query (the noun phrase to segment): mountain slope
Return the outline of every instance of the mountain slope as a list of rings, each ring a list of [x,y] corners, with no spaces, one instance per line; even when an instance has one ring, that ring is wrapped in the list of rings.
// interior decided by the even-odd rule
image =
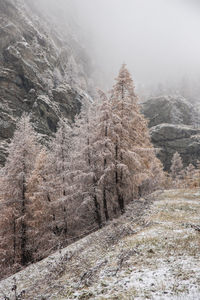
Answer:
[[[0,291],[1,299],[6,295],[10,297],[15,292],[11,290],[14,283],[13,278],[16,278],[17,291],[18,295],[23,291],[24,295],[21,299],[126,299],[200,299],[200,225],[199,221],[200,209],[200,190],[170,190],[162,192],[156,192],[147,198],[131,204],[128,208],[126,214],[119,219],[114,221],[103,229],[88,236],[36,264],[29,266],[24,270],[0,283]]]
[[[74,117],[80,110],[81,104],[91,100],[89,94],[92,88],[90,83],[91,67],[90,61],[81,42],[72,27],[66,25],[62,30],[56,27],[50,18],[45,18],[45,14],[41,11],[33,4],[30,6],[31,1],[17,0],[4,0],[0,2],[0,113],[0,165],[5,161],[5,147],[6,143],[12,136],[15,128],[16,120],[21,116],[23,112],[27,112],[31,114],[31,118],[37,131],[46,137],[56,131],[57,122],[62,117],[68,118],[71,123]]]

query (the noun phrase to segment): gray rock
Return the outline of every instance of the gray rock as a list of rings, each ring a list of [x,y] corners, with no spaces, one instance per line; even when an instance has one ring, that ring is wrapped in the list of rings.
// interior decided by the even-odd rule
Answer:
[[[181,125],[165,124],[161,124],[151,128],[150,131],[152,141],[155,147],[159,149],[158,156],[163,163],[165,170],[169,171],[171,164],[171,160],[173,155],[176,151],[179,152],[183,160],[184,165],[186,166],[190,163],[195,165],[198,159],[200,159],[200,129],[196,129],[189,126]]]
[[[177,151],[179,152],[183,160],[184,165],[186,166],[190,163],[195,165],[197,160],[200,159],[200,122],[198,113],[198,109],[182,97],[163,96],[161,97],[153,98],[142,104],[142,112],[149,121],[150,132],[153,143],[155,147],[160,149],[158,156],[161,160],[164,166],[165,170],[169,171],[173,154]]]
[[[197,122],[198,116],[195,107],[188,101],[184,98],[180,96],[164,96],[160,97],[152,98],[146,102],[142,104],[142,111],[145,116],[149,121],[149,128],[163,123],[176,124],[193,125]]]

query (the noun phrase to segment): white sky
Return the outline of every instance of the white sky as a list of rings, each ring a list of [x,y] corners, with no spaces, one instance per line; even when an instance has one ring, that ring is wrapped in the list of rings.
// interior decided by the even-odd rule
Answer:
[[[51,0],[56,9],[60,5],[62,12],[62,17],[68,14],[69,7],[69,3],[74,6],[76,11],[75,18],[77,23],[81,26],[82,30],[88,37],[87,49],[99,67],[103,70],[108,81],[114,77],[118,71],[121,64],[126,62],[136,81],[146,84],[149,83],[155,83],[167,80],[171,81],[179,79],[184,75],[193,75],[200,74],[200,0],[56,0]]]

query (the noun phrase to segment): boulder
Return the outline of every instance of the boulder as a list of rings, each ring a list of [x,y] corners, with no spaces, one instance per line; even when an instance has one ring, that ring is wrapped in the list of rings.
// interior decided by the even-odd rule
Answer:
[[[197,160],[200,159],[200,122],[197,108],[195,107],[183,97],[175,96],[164,96],[162,97],[152,98],[142,104],[141,109],[144,115],[149,121],[150,132],[152,141],[155,147],[159,149],[158,156],[162,162],[165,170],[169,171],[170,169],[172,156],[176,151],[180,153],[184,164],[186,166],[190,163],[195,165]]]
[[[183,160],[184,165],[187,166],[189,163],[196,164],[197,159],[200,159],[200,128],[196,129],[189,126],[168,124],[161,124],[151,128],[150,131],[152,141],[155,147],[159,149],[158,156],[163,163],[165,170],[170,170],[172,156],[176,151],[179,152]]]

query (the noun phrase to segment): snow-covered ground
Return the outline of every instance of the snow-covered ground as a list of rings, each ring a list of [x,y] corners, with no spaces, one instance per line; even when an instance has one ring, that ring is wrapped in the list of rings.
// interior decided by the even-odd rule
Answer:
[[[88,236],[34,265],[29,266],[24,270],[0,283],[0,300],[7,296],[14,300],[14,291],[11,291],[16,277],[17,295],[24,291],[23,299],[96,299],[100,300],[107,299],[149,299],[196,300],[200,299],[200,233],[193,225],[200,226],[200,190],[171,190],[155,193],[145,200],[141,200],[142,205],[137,202],[129,206],[126,215],[114,221],[103,229]],[[137,210],[144,206],[144,216],[138,216]],[[151,202],[150,209],[147,202]]]

